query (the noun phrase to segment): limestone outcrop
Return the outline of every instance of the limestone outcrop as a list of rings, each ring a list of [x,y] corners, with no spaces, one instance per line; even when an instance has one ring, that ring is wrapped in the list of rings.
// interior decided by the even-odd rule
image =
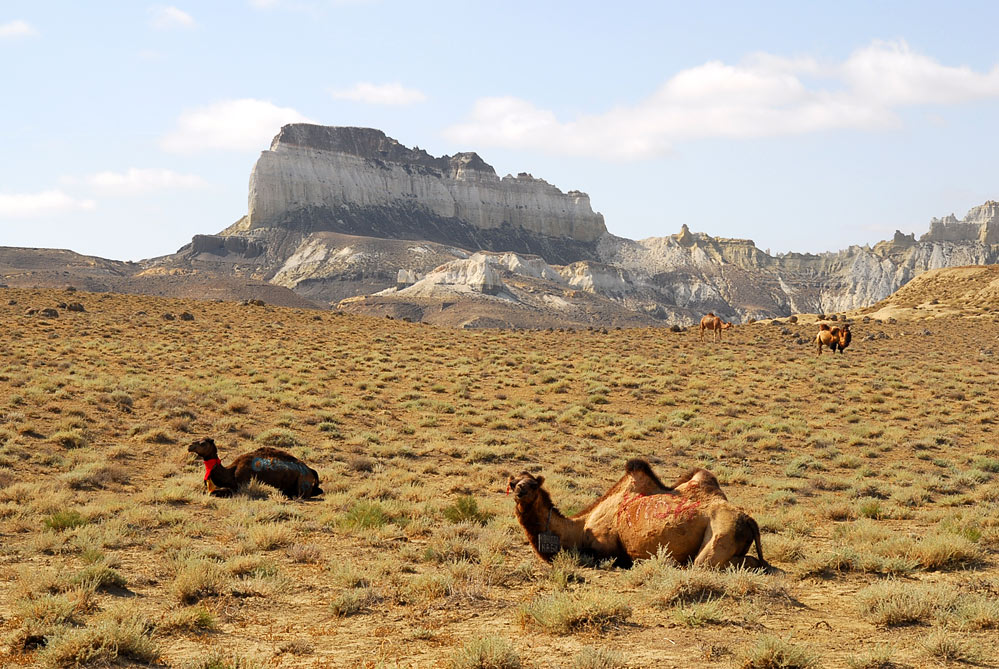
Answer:
[[[217,235],[198,235],[175,255],[147,261],[144,266],[210,272],[269,282],[315,302],[336,305],[347,299],[351,309],[451,323],[455,300],[470,301],[469,323],[496,322],[492,311],[504,304],[503,322],[530,323],[529,313],[544,313],[579,324],[599,313],[620,322],[691,325],[709,310],[732,322],[802,313],[834,313],[857,309],[883,300],[920,274],[937,268],[999,263],[999,202],[989,201],[972,209],[961,221],[952,215],[930,221],[928,232],[920,237],[898,231],[887,241],[821,254],[763,252],[751,240],[714,237],[682,224],[677,234],[635,241],[611,235],[583,192],[560,189],[527,173],[502,178],[475,152],[436,157],[417,147],[409,148],[377,129],[293,124],[283,127],[252,169],[247,215]],[[378,300],[351,300],[364,295]]]
[[[930,231],[919,239],[897,232],[892,240],[870,246],[853,246],[838,252],[818,254],[789,253],[772,256],[756,248],[751,240],[717,238],[690,231],[685,224],[677,235],[634,241],[608,235],[599,242],[598,255],[605,264],[628,270],[633,284],[655,288],[657,303],[714,312],[737,321],[752,318],[766,318],[794,313],[830,313],[855,309],[883,300],[922,272],[943,267],[999,263],[999,245],[991,241],[999,228],[999,204],[991,202],[971,210],[962,222],[953,217],[932,220]]]
[[[376,129],[292,124],[283,127],[267,151],[262,152],[251,173],[247,218],[241,232],[273,239],[275,231],[305,234],[322,230],[386,238],[426,240],[457,245],[463,248],[538,253],[555,262],[566,262],[592,256],[592,245],[607,232],[601,215],[592,211],[588,195],[575,190],[565,193],[545,181],[525,173],[501,178],[474,152],[436,158],[417,148],[410,149]]]
[[[442,288],[449,292],[459,293],[476,292],[485,295],[497,295],[503,291],[505,286],[498,271],[485,254],[477,253],[470,258],[451,261],[437,268],[412,284],[398,291],[399,295],[436,297],[447,292],[442,292]]]
[[[929,231],[921,237],[919,241],[979,242],[983,244],[999,244],[999,202],[991,200],[982,205],[972,208],[961,222],[952,214],[942,219],[938,218],[932,218]]]

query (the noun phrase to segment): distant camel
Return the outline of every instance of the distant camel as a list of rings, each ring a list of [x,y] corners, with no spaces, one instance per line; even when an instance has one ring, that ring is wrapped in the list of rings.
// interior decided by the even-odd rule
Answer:
[[[237,488],[253,479],[274,487],[290,498],[296,497],[305,498],[322,494],[318,473],[287,452],[269,447],[263,447],[241,455],[235,459],[230,467],[223,466],[218,456],[214,439],[204,438],[191,443],[187,450],[201,457],[205,464],[205,485],[210,495],[220,497],[231,497]]]
[[[834,354],[838,350],[842,353],[852,340],[852,335],[847,324],[840,327],[831,327],[825,323],[820,323],[818,332],[815,339],[817,346],[817,355],[821,355],[823,346],[828,346]]]
[[[721,330],[732,327],[731,323],[725,322],[719,317],[712,313],[709,313],[700,320],[700,339],[703,340],[703,334],[706,329],[714,332],[718,342],[722,339]]]
[[[554,507],[548,491],[543,488],[544,478],[524,472],[508,481],[516,499],[516,515],[536,553],[549,563],[560,549],[574,549],[600,559],[614,559],[623,566],[630,566],[634,560],[657,556],[663,548],[676,563],[719,567],[734,566],[769,568],[762,555],[758,525],[754,520],[725,499],[713,475],[705,470],[693,470],[672,489],[666,488],[651,470],[648,463],[638,459],[627,462],[625,476],[594,504],[568,519]],[[748,550],[755,544],[759,559],[747,555]]]

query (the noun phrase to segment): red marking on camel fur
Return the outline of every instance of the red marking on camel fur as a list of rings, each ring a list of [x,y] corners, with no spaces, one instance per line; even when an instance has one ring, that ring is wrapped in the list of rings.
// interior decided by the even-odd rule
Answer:
[[[692,515],[701,505],[701,500],[693,500],[680,497],[674,505],[674,497],[670,495],[654,495],[655,500],[644,506],[644,516],[647,521],[650,517],[664,519],[672,517],[673,521],[680,521],[684,515]],[[633,522],[638,519],[643,510],[633,507],[633,503],[647,495],[637,494],[632,497],[623,499],[617,513],[619,523],[623,514],[626,523],[631,527]],[[694,486],[697,482],[692,482]]]
[[[205,469],[206,469],[204,480],[207,481],[209,480],[211,473],[214,467],[221,464],[221,460],[218,458],[213,458],[215,459],[204,460]]]
[[[618,509],[617,514],[617,519],[619,523],[621,515],[624,514],[626,522],[631,526],[632,520],[628,514],[628,507],[637,500],[645,496],[644,494],[636,493],[633,497],[624,499]]]

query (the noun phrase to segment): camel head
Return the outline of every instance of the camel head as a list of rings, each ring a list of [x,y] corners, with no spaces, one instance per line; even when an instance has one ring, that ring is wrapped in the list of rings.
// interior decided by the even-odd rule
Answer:
[[[732,324],[728,322],[722,322],[721,326],[721,329],[728,329],[732,327]]]
[[[191,443],[188,447],[188,452],[195,454],[206,460],[218,458],[215,442],[212,438],[206,437]]]
[[[852,339],[852,335],[849,329],[849,325],[845,325],[839,329],[839,345],[840,349],[845,349]]]
[[[522,472],[515,477],[510,477],[508,481],[508,490],[512,491],[519,509],[525,509],[532,505],[540,496],[544,481],[544,477],[540,475],[536,477],[527,472]]]

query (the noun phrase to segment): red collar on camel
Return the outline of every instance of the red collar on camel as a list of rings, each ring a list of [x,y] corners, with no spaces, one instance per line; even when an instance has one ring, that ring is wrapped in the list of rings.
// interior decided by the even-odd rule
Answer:
[[[214,459],[205,460],[204,462],[206,471],[204,479],[206,482],[209,478],[211,473],[215,466],[220,464],[221,462],[219,458],[212,458]]]

